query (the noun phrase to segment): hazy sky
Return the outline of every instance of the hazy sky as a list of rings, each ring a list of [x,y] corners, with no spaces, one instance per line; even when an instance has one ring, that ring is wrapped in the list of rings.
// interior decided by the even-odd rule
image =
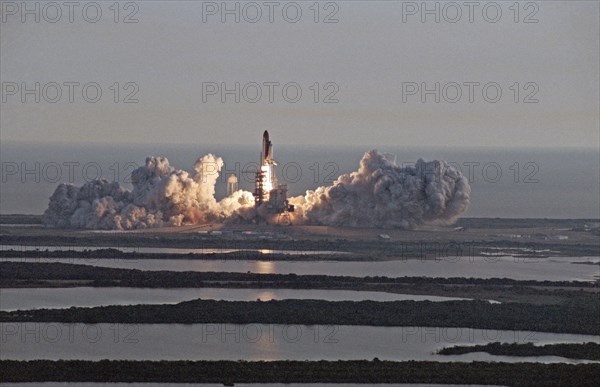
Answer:
[[[4,92],[0,122],[2,141],[22,141],[238,144],[254,142],[264,129],[270,129],[278,144],[489,146],[599,146],[599,2],[587,1],[520,2],[518,16],[512,1],[497,1],[503,15],[493,24],[497,9],[489,6],[484,16],[485,1],[473,10],[473,23],[469,22],[469,9],[457,1],[463,15],[459,17],[455,9],[440,2],[440,24],[429,14],[424,24],[420,19],[420,3],[385,1],[340,1],[320,4],[317,24],[312,0],[287,6],[287,20],[295,19],[296,4],[303,11],[298,23],[287,22],[281,13],[287,3],[279,3],[273,10],[274,23],[269,22],[269,7],[257,1],[263,16],[255,23],[246,22],[256,16],[256,8],[240,3],[240,22],[235,24],[234,15],[220,15],[220,2],[139,1],[128,5],[121,3],[117,24],[111,1],[100,2],[101,20],[93,24],[82,17],[84,1],[73,11],[74,22],[69,22],[69,10],[63,5],[61,18],[54,24],[44,20],[58,18],[56,10],[40,1],[40,23],[34,22],[32,14],[22,23],[21,2],[2,2],[1,45],[1,76]],[[230,94],[224,104],[219,93],[203,97],[203,83],[233,86],[239,81],[241,87],[253,82],[260,84],[262,95],[256,103],[245,102],[257,95],[254,84],[248,85],[238,104]],[[403,83],[433,88],[440,82],[440,104],[432,93],[423,104],[420,93],[403,97]],[[87,103],[82,96],[82,85],[96,81],[103,91],[98,103]],[[27,95],[23,104],[21,91],[9,89],[15,82],[20,88],[23,81],[30,88],[47,86],[39,104],[34,102],[35,95]],[[296,104],[283,99],[282,86],[295,81],[303,92]],[[495,99],[495,86],[502,89],[501,99],[496,104],[483,99],[482,85],[494,82],[485,97]],[[126,83],[133,82],[139,87],[136,104],[121,102],[135,87]],[[44,101],[56,95],[51,82],[61,84],[62,96],[55,104]],[[71,104],[65,82],[78,82]],[[479,82],[470,104],[466,82]],[[267,82],[274,82],[274,103],[269,103]],[[337,103],[322,102],[335,88]],[[123,19],[133,11],[138,23],[123,23]],[[463,95],[456,103],[445,102],[456,97],[457,83]],[[114,102],[114,83],[119,82],[118,104]],[[90,20],[96,16],[94,7],[86,11]],[[292,87],[285,96],[294,99],[296,89]],[[314,83],[320,84],[316,104]],[[338,23],[323,23],[327,15]],[[520,93],[515,103],[515,82]],[[523,103],[528,96],[538,103]],[[88,89],[88,97],[94,98],[94,89]],[[453,24],[443,19],[458,19]]]

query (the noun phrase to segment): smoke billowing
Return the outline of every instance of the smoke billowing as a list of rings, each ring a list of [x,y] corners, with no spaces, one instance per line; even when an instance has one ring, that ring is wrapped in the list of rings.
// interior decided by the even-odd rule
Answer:
[[[147,157],[145,165],[132,172],[133,191],[125,190],[119,183],[100,180],[89,182],[80,187],[66,184],[59,185],[50,199],[50,203],[42,218],[47,226],[66,228],[104,229],[133,229],[213,222],[251,221],[264,211],[254,209],[254,198],[250,192],[240,190],[220,201],[215,200],[215,188],[223,163],[222,159],[209,154],[199,159],[194,166],[194,174],[172,168],[165,157]],[[412,167],[400,167],[388,156],[371,150],[365,154],[357,171],[340,176],[331,186],[321,187],[289,200],[297,208],[292,217],[294,223],[355,227],[397,227],[406,228],[429,224],[448,224],[453,222],[467,209],[469,202],[470,186],[461,172],[441,161],[427,162],[420,160]]]
[[[133,191],[124,190],[117,181],[110,183],[105,180],[98,180],[87,183],[79,188],[72,185],[60,184],[52,196],[48,209],[44,212],[43,220],[46,225],[65,228],[108,229],[133,229],[223,221],[244,208],[251,208],[254,202],[251,193],[238,191],[218,203],[215,198],[215,186],[223,163],[222,159],[209,154],[199,159],[194,166],[195,174],[191,175],[185,171],[173,169],[166,158],[158,157],[148,157],[144,166],[133,171],[132,176]]]
[[[425,162],[420,158],[414,166],[400,168],[391,157],[371,150],[363,156],[358,171],[340,176],[331,186],[318,188],[314,191],[308,191],[305,196],[291,199],[299,210],[297,216],[308,222],[336,226],[363,227],[394,227],[407,228],[427,224],[448,224],[454,222],[467,208],[469,203],[470,187],[466,178],[459,171],[442,161]]]

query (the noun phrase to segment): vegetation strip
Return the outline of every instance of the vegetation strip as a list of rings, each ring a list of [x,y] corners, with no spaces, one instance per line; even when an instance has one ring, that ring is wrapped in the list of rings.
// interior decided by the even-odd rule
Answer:
[[[389,361],[287,361],[257,362],[233,361],[104,361],[13,361],[0,361],[2,372],[0,382],[85,382],[222,383],[226,384],[239,383],[427,383],[517,385],[523,386],[556,385],[595,385],[600,371],[600,365],[591,364],[495,363],[482,362],[464,363],[454,363],[419,361],[393,362]]]
[[[301,255],[292,250],[288,253],[271,253],[252,250],[241,250],[230,252],[180,253],[154,252],[125,252],[115,248],[96,248],[80,250],[50,250],[46,249],[22,250],[10,248],[11,249],[0,250],[0,258],[35,258],[46,259],[63,258],[86,259],[119,259],[130,260],[153,259],[164,259],[175,260],[179,259],[210,260],[251,260],[274,261],[320,261],[324,260],[341,261],[372,261],[373,259],[366,256],[346,253],[329,253],[325,254],[311,251],[303,251]],[[207,247],[207,250],[220,250],[237,249],[236,241],[228,243],[223,242],[220,246]]]
[[[499,279],[403,277],[399,278],[378,277],[359,277],[316,275],[233,273],[215,272],[142,271],[135,269],[122,269],[60,263],[16,262],[0,262],[0,288],[15,288],[76,287],[80,286],[95,287],[177,288],[246,288],[309,289],[367,291],[481,299],[486,300],[490,299],[505,302],[519,302],[537,304],[556,304],[593,293],[598,293],[599,289],[593,283],[558,281],[519,281],[505,278]]]
[[[188,301],[173,305],[146,305],[108,306],[88,308],[74,307],[67,309],[41,309],[25,311],[0,312],[0,322],[57,322],[154,324],[161,323],[228,323],[237,324],[260,323],[317,325],[410,326],[446,327],[459,327],[504,330],[522,330],[563,333],[600,334],[600,303],[597,297],[588,297],[557,305],[536,305],[513,303],[493,304],[483,301],[448,301],[444,302],[416,301],[399,301],[385,302],[363,301],[356,302],[348,301],[335,302],[319,300],[291,300],[255,302],[202,300]]]
[[[591,342],[580,344],[566,343],[537,346],[532,343],[507,343],[494,342],[484,345],[460,346],[447,347],[437,352],[442,355],[459,355],[477,352],[485,352],[492,355],[509,356],[558,356],[573,359],[600,360],[600,344]]]
[[[20,280],[90,280],[102,282],[110,281],[114,282],[118,281],[121,285],[112,284],[107,286],[124,286],[131,282],[138,282],[150,287],[165,287],[164,283],[172,279],[176,287],[203,287],[194,285],[201,281],[250,281],[309,282],[313,285],[317,283],[344,282],[355,284],[429,284],[433,283],[447,285],[478,285],[491,286],[495,285],[549,287],[566,287],[596,289],[597,285],[591,282],[577,281],[551,281],[517,280],[505,278],[493,278],[487,279],[473,278],[401,277],[369,276],[365,277],[314,275],[242,273],[184,271],[186,272],[162,271],[150,271],[134,269],[123,269],[53,262],[29,262],[5,261],[0,263],[0,285]]]

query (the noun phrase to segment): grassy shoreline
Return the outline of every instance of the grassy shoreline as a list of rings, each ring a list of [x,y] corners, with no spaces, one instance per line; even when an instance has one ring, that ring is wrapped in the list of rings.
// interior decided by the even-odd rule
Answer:
[[[393,362],[389,361],[275,361],[267,362],[223,361],[58,361],[37,360],[33,361],[16,361],[2,360],[0,366],[3,370],[0,382],[93,382],[220,383],[231,385],[235,383],[418,383],[518,385],[522,386],[557,385],[596,385],[600,365],[592,364],[494,363],[485,362],[455,363],[420,361]]]
[[[537,346],[532,343],[506,343],[494,342],[483,345],[463,346],[454,346],[444,348],[437,353],[441,355],[459,355],[477,352],[484,352],[492,355],[507,356],[558,356],[571,359],[594,360],[600,360],[600,344],[591,342],[580,344],[568,343],[552,344]]]
[[[569,303],[556,305],[537,305],[513,303],[493,304],[483,301],[449,301],[441,302],[419,301],[395,301],[385,302],[363,301],[286,300],[261,302],[197,300],[165,305],[117,305],[87,308],[77,307],[66,309],[39,309],[22,311],[0,312],[0,322],[114,323],[135,324],[166,324],[175,323],[184,324],[217,323],[245,324],[252,323],[279,324],[326,325],[461,327],[480,329],[515,330],[600,335],[599,302],[597,297],[573,300]]]
[[[579,281],[522,281],[503,278],[481,279],[472,278],[386,277],[363,277],[312,275],[203,272],[143,271],[145,270],[112,268],[62,263],[14,262],[0,262],[0,288],[75,287],[79,286],[94,287],[178,288],[251,288],[306,289],[372,291],[405,294],[429,295],[487,300],[491,299],[503,302],[520,302],[536,304],[556,304],[587,294],[598,293],[598,287],[594,283]]]

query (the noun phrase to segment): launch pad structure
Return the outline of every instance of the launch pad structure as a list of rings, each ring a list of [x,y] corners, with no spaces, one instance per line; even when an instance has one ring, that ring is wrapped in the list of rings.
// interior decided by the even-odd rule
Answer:
[[[289,222],[290,217],[289,214],[294,211],[294,206],[289,204],[287,197],[287,193],[288,189],[286,184],[278,184],[277,181],[275,167],[277,164],[273,157],[273,149],[271,141],[269,139],[269,134],[266,130],[263,134],[261,155],[260,158],[260,167],[256,174],[254,195],[255,199],[255,208],[261,212],[266,211],[267,214],[280,215],[280,217]]]

